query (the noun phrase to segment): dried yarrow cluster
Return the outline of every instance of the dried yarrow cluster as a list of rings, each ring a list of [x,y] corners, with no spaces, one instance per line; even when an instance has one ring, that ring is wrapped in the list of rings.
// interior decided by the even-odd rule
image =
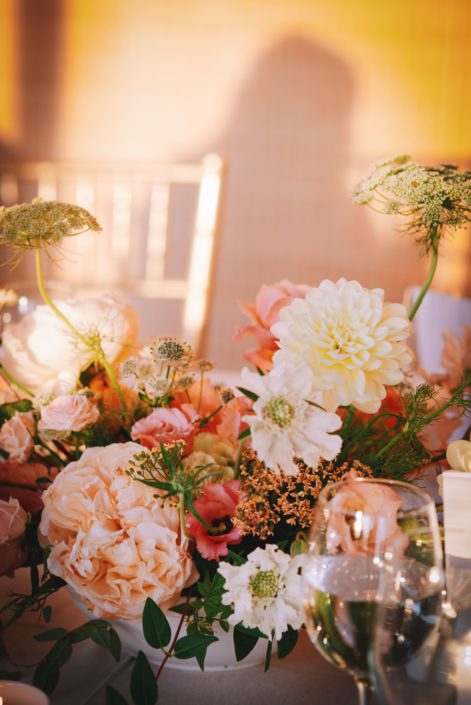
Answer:
[[[445,230],[460,228],[470,221],[471,203],[471,172],[459,171],[456,166],[447,164],[436,167],[426,167],[411,161],[408,156],[400,156],[393,159],[381,161],[374,166],[370,175],[356,186],[353,193],[353,201],[361,205],[368,205],[385,213],[396,213],[409,218],[407,229],[415,233],[433,230],[438,238]],[[434,244],[424,233],[419,239],[427,251]]]
[[[361,477],[372,477],[371,469],[357,461],[337,467],[331,462],[322,461],[317,468],[308,467],[300,462],[298,475],[288,475],[268,469],[258,458],[252,449],[244,452],[240,469],[240,475],[244,497],[238,506],[237,514],[234,523],[247,535],[253,535],[265,540],[274,534],[276,526],[281,522],[295,529],[308,529],[311,523],[313,508],[321,490],[326,485],[339,480],[350,470],[354,469]]]

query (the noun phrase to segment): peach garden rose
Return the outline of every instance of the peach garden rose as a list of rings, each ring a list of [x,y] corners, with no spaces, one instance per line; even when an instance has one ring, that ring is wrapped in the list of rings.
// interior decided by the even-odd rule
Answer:
[[[28,458],[33,450],[34,443],[33,439],[35,431],[35,423],[32,412],[16,412],[12,418],[4,422],[0,430],[0,447],[9,453],[9,459],[23,464]]]
[[[25,554],[22,548],[22,538],[26,528],[27,515],[16,498],[9,498],[8,501],[0,499],[0,575],[11,575],[16,568],[20,566],[24,559]]]
[[[41,407],[41,418],[38,425],[38,431],[50,430],[73,432],[78,432],[97,421],[99,417],[99,412],[97,408],[89,398],[84,394],[79,393],[68,395],[61,395],[57,397],[50,403],[45,406]]]
[[[97,617],[136,620],[141,618],[146,598],[150,597],[164,610],[179,601],[183,589],[194,582],[198,576],[189,552],[188,539],[182,535],[178,510],[155,499],[155,490],[132,479],[125,471],[133,455],[143,450],[142,446],[130,442],[87,449],[78,461],[69,464],[58,476],[43,496],[45,506],[40,525],[40,532],[46,542],[53,546],[48,559],[48,569],[71,585]]]

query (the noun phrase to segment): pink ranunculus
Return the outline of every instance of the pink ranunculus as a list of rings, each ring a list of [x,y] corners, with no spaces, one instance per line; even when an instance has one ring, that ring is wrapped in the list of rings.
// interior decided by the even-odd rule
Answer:
[[[401,553],[407,548],[408,538],[402,532],[398,522],[398,513],[403,501],[393,488],[382,484],[358,480],[356,472],[353,470],[348,473],[345,485],[329,502],[328,507],[331,513],[329,519],[327,541],[328,550],[334,552],[339,549],[350,555],[374,555],[376,551],[388,550]],[[358,516],[358,526],[354,525]]]
[[[43,479],[53,480],[57,473],[57,468],[48,468],[41,463],[19,463],[15,461],[7,460],[5,461],[0,461],[0,499],[6,500],[10,497],[18,499],[23,509],[31,514],[36,514],[42,510],[43,506],[41,497],[43,490],[47,489],[48,483]]]
[[[25,552],[22,547],[22,538],[26,528],[27,515],[17,499],[10,497],[8,501],[0,499],[0,576],[5,575],[12,575],[15,569],[23,563],[25,556]]]
[[[197,549],[204,558],[211,560],[217,560],[228,554],[228,545],[239,543],[242,536],[240,528],[233,526],[232,521],[242,494],[240,481],[233,480],[222,484],[208,484],[204,486],[201,497],[194,502],[195,509],[211,528],[209,530],[194,516],[190,515],[187,520],[187,528],[189,533],[195,540]]]
[[[461,329],[461,339],[453,331],[447,330],[443,332],[444,344],[441,360],[442,365],[446,372],[441,381],[450,389],[455,388],[461,381],[464,371],[471,369],[471,325],[464,325]]]
[[[247,415],[252,407],[252,402],[245,397],[235,397],[227,403],[226,403],[217,415],[217,419],[216,432],[219,437],[230,441],[236,444],[239,434],[249,427],[247,423],[242,421],[242,417]]]
[[[50,430],[72,432],[78,432],[97,421],[99,417],[99,411],[92,401],[84,394],[77,393],[75,394],[57,396],[52,402],[46,405],[41,408],[41,418],[38,425],[38,431]]]
[[[272,360],[274,353],[278,350],[277,339],[270,333],[270,328],[279,321],[280,310],[291,303],[295,298],[304,298],[310,287],[303,285],[297,285],[287,280],[283,280],[273,285],[263,285],[257,295],[255,305],[239,302],[241,310],[250,318],[252,325],[242,326],[235,332],[234,340],[240,340],[246,335],[254,335],[259,347],[244,353],[244,357],[255,366],[265,371],[269,371],[272,367]]]
[[[135,423],[131,430],[131,436],[133,440],[137,440],[144,446],[150,449],[157,447],[162,443],[181,441],[185,443],[185,455],[192,453],[194,437],[196,430],[195,422],[199,417],[195,408],[189,404],[182,404],[180,408],[170,408],[162,407],[154,409],[151,414]]]
[[[141,445],[130,443],[87,448],[78,461],[71,463],[60,472],[52,484],[43,494],[44,508],[39,529],[41,537],[52,546],[48,559],[48,569],[72,586],[96,617],[140,620],[147,597],[151,598],[164,610],[179,602],[183,588],[191,585],[198,576],[189,551],[189,541],[182,533],[178,509],[155,498],[155,489],[133,479],[125,472],[133,455],[144,451]]]
[[[0,430],[0,447],[9,453],[9,459],[20,463],[24,463],[30,455],[34,445],[35,422],[32,412],[16,412],[12,418],[4,422]]]

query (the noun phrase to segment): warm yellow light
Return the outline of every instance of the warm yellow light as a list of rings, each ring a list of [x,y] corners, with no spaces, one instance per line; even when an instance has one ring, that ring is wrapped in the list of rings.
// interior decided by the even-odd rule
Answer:
[[[195,233],[191,254],[187,300],[184,311],[183,328],[185,337],[190,344],[194,343],[196,333],[200,330],[205,317],[207,296],[210,274],[210,266],[214,244],[215,226],[217,215],[217,207],[221,185],[221,176],[222,162],[219,156],[210,153],[205,159],[203,163],[204,174],[202,178],[196,216]]]

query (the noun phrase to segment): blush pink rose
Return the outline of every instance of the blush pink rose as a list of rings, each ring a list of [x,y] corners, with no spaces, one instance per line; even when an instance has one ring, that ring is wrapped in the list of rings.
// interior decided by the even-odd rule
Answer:
[[[358,480],[356,472],[353,470],[348,473],[345,485],[329,502],[328,507],[331,513],[328,526],[327,544],[328,550],[333,552],[340,549],[349,555],[373,555],[378,550],[384,551],[386,547],[392,551],[402,552],[407,548],[408,538],[402,532],[398,522],[398,513],[403,501],[391,486]],[[355,518],[358,512],[361,519],[357,528],[355,525]]]
[[[147,597],[151,598],[164,610],[179,602],[183,589],[193,583],[198,576],[189,552],[189,540],[182,534],[178,509],[155,498],[155,489],[131,478],[125,470],[134,454],[144,451],[141,445],[129,443],[87,448],[78,461],[70,463],[57,476],[52,484],[43,494],[44,508],[39,529],[41,537],[52,546],[48,559],[48,569],[72,586],[95,616],[116,619],[140,620]]]
[[[16,412],[12,418],[4,422],[0,430],[0,447],[9,453],[9,459],[22,463],[26,461],[33,450],[34,444],[35,422],[32,412]]]
[[[238,328],[234,337],[237,342],[247,335],[254,335],[259,347],[244,353],[244,357],[255,366],[265,371],[269,371],[273,367],[272,359],[274,354],[278,349],[277,339],[270,333],[270,328],[279,321],[280,310],[291,303],[296,298],[304,298],[310,287],[303,285],[297,285],[287,280],[283,280],[273,285],[263,285],[257,295],[255,305],[239,302],[240,309],[251,319],[251,324]]]
[[[195,508],[198,513],[211,528],[206,528],[194,515],[189,515],[187,522],[187,528],[190,535],[194,538],[197,549],[203,557],[209,560],[217,560],[228,554],[228,545],[239,543],[242,536],[240,528],[233,526],[232,521],[242,494],[240,481],[233,480],[223,484],[208,484],[204,486],[201,497],[194,502]]]
[[[0,499],[0,575],[12,575],[15,569],[23,563],[25,556],[25,552],[22,547],[22,538],[26,528],[27,515],[16,498],[10,498],[8,501]]]
[[[48,468],[40,463],[20,463],[9,460],[0,462],[0,499],[6,500],[10,497],[18,499],[23,509],[31,514],[35,514],[41,511],[43,507],[41,496],[44,489],[48,486],[47,482],[38,482],[38,480],[46,478],[52,481],[58,472],[56,468]]]
[[[185,443],[185,455],[192,452],[196,429],[195,422],[199,417],[195,408],[189,404],[182,404],[180,408],[170,408],[162,407],[155,409],[146,417],[136,422],[131,429],[131,438],[138,441],[147,448],[151,449],[158,446],[162,443],[181,441]]]
[[[50,430],[72,432],[78,432],[97,421],[99,417],[99,411],[92,401],[84,394],[77,393],[75,394],[57,396],[52,402],[41,408],[41,418],[38,424],[38,431]]]

